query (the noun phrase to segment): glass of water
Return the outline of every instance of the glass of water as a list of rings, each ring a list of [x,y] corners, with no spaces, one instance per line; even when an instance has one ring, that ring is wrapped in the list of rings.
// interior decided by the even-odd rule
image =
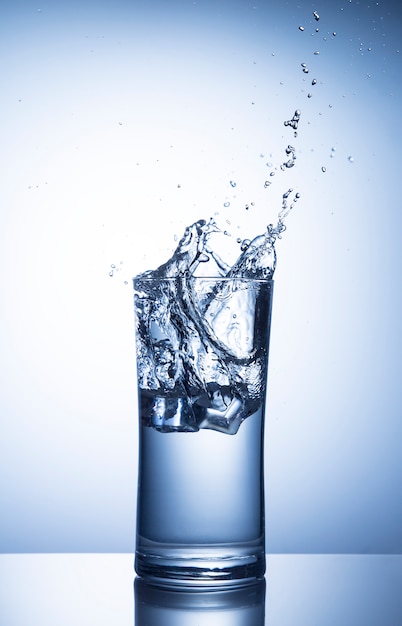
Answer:
[[[165,585],[227,586],[244,584],[263,577],[265,570],[264,469],[263,459],[264,425],[269,339],[273,285],[273,280],[242,278],[212,278],[184,275],[171,278],[135,278],[134,285],[139,421],[139,465],[135,569],[140,576]]]

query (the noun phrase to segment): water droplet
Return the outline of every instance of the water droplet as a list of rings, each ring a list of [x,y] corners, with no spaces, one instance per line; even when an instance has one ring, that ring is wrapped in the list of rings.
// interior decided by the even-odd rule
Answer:
[[[301,63],[301,67],[304,68],[308,67],[307,66],[307,64],[305,63]]]
[[[128,281],[126,279],[124,282],[125,285],[128,285]]]
[[[353,156],[349,156],[348,159],[348,161],[352,163],[354,162],[354,158]]]
[[[271,177],[275,176],[275,172],[271,172],[270,175]]]
[[[111,264],[111,268],[114,269],[115,269],[116,265],[115,267],[115,264]]]
[[[112,269],[109,273],[109,276],[112,277],[113,277],[114,273]]]
[[[326,167],[324,166],[323,167],[322,165],[321,170],[324,174],[326,171]]]
[[[314,10],[313,15],[316,21],[319,21],[320,17],[317,11],[315,11]]]
[[[313,79],[311,84],[314,85],[316,85],[317,84],[317,80],[315,79]]]
[[[264,188],[266,188],[270,186],[271,184],[271,182],[267,180],[266,180],[264,184]]]
[[[244,239],[241,244],[241,251],[243,251],[247,250],[250,245],[251,241],[248,239]]]
[[[314,55],[318,55],[321,53],[318,51],[314,51]]]
[[[307,97],[310,98],[312,97],[312,93],[308,93]]]
[[[299,29],[302,33],[304,31],[304,27],[303,26],[299,26]]]
[[[231,187],[234,187],[232,188],[236,187],[236,182],[232,180],[230,182]]]
[[[307,74],[309,73],[309,69],[305,67],[304,69],[303,67],[303,71],[306,75]]]
[[[334,32],[332,34],[334,38],[337,34],[338,33]]]
[[[301,195],[298,191],[295,195],[295,201],[301,197]]]
[[[226,201],[224,204],[224,208],[225,206],[226,208],[230,206],[230,202]]]

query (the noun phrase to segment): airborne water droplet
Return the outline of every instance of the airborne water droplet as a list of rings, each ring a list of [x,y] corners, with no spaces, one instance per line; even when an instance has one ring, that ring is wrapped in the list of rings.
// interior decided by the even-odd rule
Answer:
[[[226,208],[230,206],[230,202],[226,201],[224,204],[224,208],[225,206]]]
[[[348,161],[352,163],[354,162],[354,158],[353,156],[349,156],[348,159]]]
[[[320,17],[317,11],[315,11],[314,10],[313,15],[316,21],[319,21]]]
[[[323,167],[322,165],[321,170],[324,174],[326,171],[326,167],[324,166]]]
[[[304,31],[304,27],[303,26],[299,26],[299,29],[302,33]]]
[[[244,239],[241,244],[241,251],[243,251],[247,250],[250,245],[251,241],[248,239]]]
[[[232,180],[230,182],[231,187],[234,187],[232,188],[236,187],[236,182]]]

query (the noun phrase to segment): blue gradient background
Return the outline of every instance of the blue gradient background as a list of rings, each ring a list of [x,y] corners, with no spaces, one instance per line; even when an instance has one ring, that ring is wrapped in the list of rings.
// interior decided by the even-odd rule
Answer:
[[[1,113],[0,176],[0,503],[0,552],[130,552],[134,551],[137,441],[132,308],[131,275],[165,261],[186,224],[219,212],[217,219],[251,237],[275,219],[288,186],[302,195],[287,221],[288,230],[279,242],[270,359],[268,414],[266,435],[267,547],[269,552],[336,553],[400,553],[402,548],[401,341],[401,194],[400,190],[402,11],[398,2],[317,1],[126,1],[0,2]],[[267,190],[267,161],[279,166],[289,142],[297,148],[296,168],[277,173]],[[303,112],[297,140],[283,124],[298,107]],[[301,62],[308,63],[309,75],[302,73]]]

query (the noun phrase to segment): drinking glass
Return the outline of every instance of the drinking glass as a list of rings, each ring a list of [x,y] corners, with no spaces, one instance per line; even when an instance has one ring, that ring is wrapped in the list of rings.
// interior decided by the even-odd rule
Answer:
[[[261,578],[265,571],[264,468],[264,424],[268,357],[273,281],[245,278],[209,278],[184,275],[170,278],[140,277],[134,279],[134,290],[139,420],[139,463],[135,568],[138,575],[165,585],[227,586],[249,583]]]

